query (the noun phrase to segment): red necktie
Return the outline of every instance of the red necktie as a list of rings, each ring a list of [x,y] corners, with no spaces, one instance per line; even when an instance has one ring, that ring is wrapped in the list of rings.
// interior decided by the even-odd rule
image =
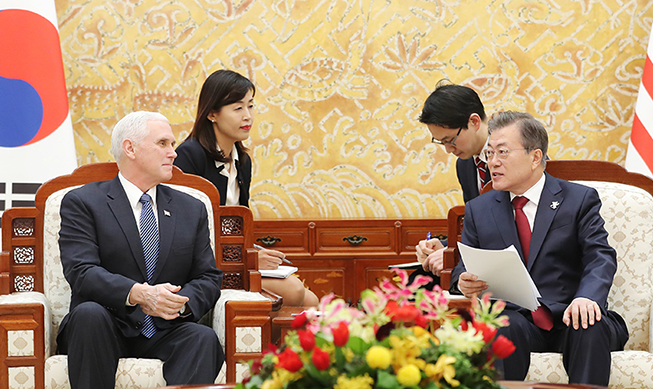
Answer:
[[[527,265],[531,239],[531,234],[532,234],[528,220],[522,208],[530,201],[526,197],[520,196],[516,196],[512,201],[515,211],[515,218],[518,234],[524,257],[524,261]],[[551,312],[546,306],[542,305],[536,311],[532,312],[533,321],[535,325],[542,329],[549,331],[553,328],[553,324]]]
[[[477,168],[479,177],[481,181],[481,187],[482,189],[489,180],[489,176],[487,173],[487,166],[486,162],[482,161],[479,157],[475,157],[475,164]]]

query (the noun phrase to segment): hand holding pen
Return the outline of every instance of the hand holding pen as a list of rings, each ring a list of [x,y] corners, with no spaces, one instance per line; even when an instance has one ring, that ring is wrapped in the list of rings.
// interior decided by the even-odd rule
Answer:
[[[292,262],[285,258],[285,254],[279,251],[265,248],[259,245],[253,244],[255,249],[259,250],[259,260],[261,268],[265,269],[268,267],[274,266],[273,268],[279,267],[277,266],[281,264],[280,260],[288,264],[292,265]],[[265,262],[270,263],[266,266]]]
[[[432,272],[439,276],[439,274],[443,266],[443,252],[441,251],[444,247],[438,239],[432,238],[431,233],[428,232],[425,240],[420,241],[416,248],[416,252],[417,260],[422,263],[424,270]]]
[[[436,250],[431,246],[433,245],[431,232],[427,232],[426,239],[419,242],[416,246],[416,250],[417,258],[419,262],[423,262],[429,255]]]

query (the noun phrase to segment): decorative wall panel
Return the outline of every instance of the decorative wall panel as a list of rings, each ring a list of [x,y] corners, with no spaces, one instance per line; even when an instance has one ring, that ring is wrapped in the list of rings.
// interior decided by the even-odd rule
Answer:
[[[391,1],[367,0],[119,0],[56,0],[66,75],[79,164],[109,160],[109,134],[117,119],[134,110],[158,110],[169,118],[179,142],[185,139],[194,119],[196,99],[204,79],[216,69],[229,68],[248,76],[256,85],[256,121],[247,144],[254,159],[251,206],[256,218],[444,217],[451,206],[463,203],[455,172],[455,158],[430,142],[430,133],[417,120],[424,100],[442,77],[477,89],[489,113],[507,109],[529,111],[546,124],[550,134],[550,157],[554,159],[596,159],[623,163],[632,123],[634,107],[653,18],[653,3],[647,0],[504,0],[413,0]]]

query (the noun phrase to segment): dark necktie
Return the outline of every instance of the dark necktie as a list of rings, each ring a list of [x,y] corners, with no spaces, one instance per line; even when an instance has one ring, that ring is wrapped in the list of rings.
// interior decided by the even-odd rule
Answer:
[[[477,168],[478,174],[481,181],[481,188],[482,188],[486,185],[489,180],[490,182],[490,176],[487,171],[487,166],[486,162],[482,161],[479,157],[475,157],[475,164]]]
[[[518,234],[524,257],[525,264],[528,263],[529,252],[532,232],[527,218],[522,208],[530,201],[526,197],[520,196],[516,196],[512,201],[515,211],[515,218]],[[552,329],[553,325],[551,312],[547,307],[542,305],[535,311],[532,314],[534,324],[540,328],[548,331]]]
[[[151,283],[158,259],[159,249],[159,236],[158,229],[151,202],[151,197],[145,192],[139,200],[143,204],[140,218],[140,232],[146,268],[148,283]],[[145,315],[141,332],[146,338],[151,338],[156,332],[156,327],[151,316]]]

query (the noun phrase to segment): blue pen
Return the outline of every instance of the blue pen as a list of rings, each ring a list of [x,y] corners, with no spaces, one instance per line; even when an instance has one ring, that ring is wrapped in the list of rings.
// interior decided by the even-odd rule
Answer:
[[[431,239],[431,232],[427,232],[426,239],[427,241]]]
[[[262,250],[265,249],[265,248],[257,244],[253,244],[253,247],[258,250]],[[292,262],[285,258],[281,258],[282,261],[291,265],[292,265]]]

